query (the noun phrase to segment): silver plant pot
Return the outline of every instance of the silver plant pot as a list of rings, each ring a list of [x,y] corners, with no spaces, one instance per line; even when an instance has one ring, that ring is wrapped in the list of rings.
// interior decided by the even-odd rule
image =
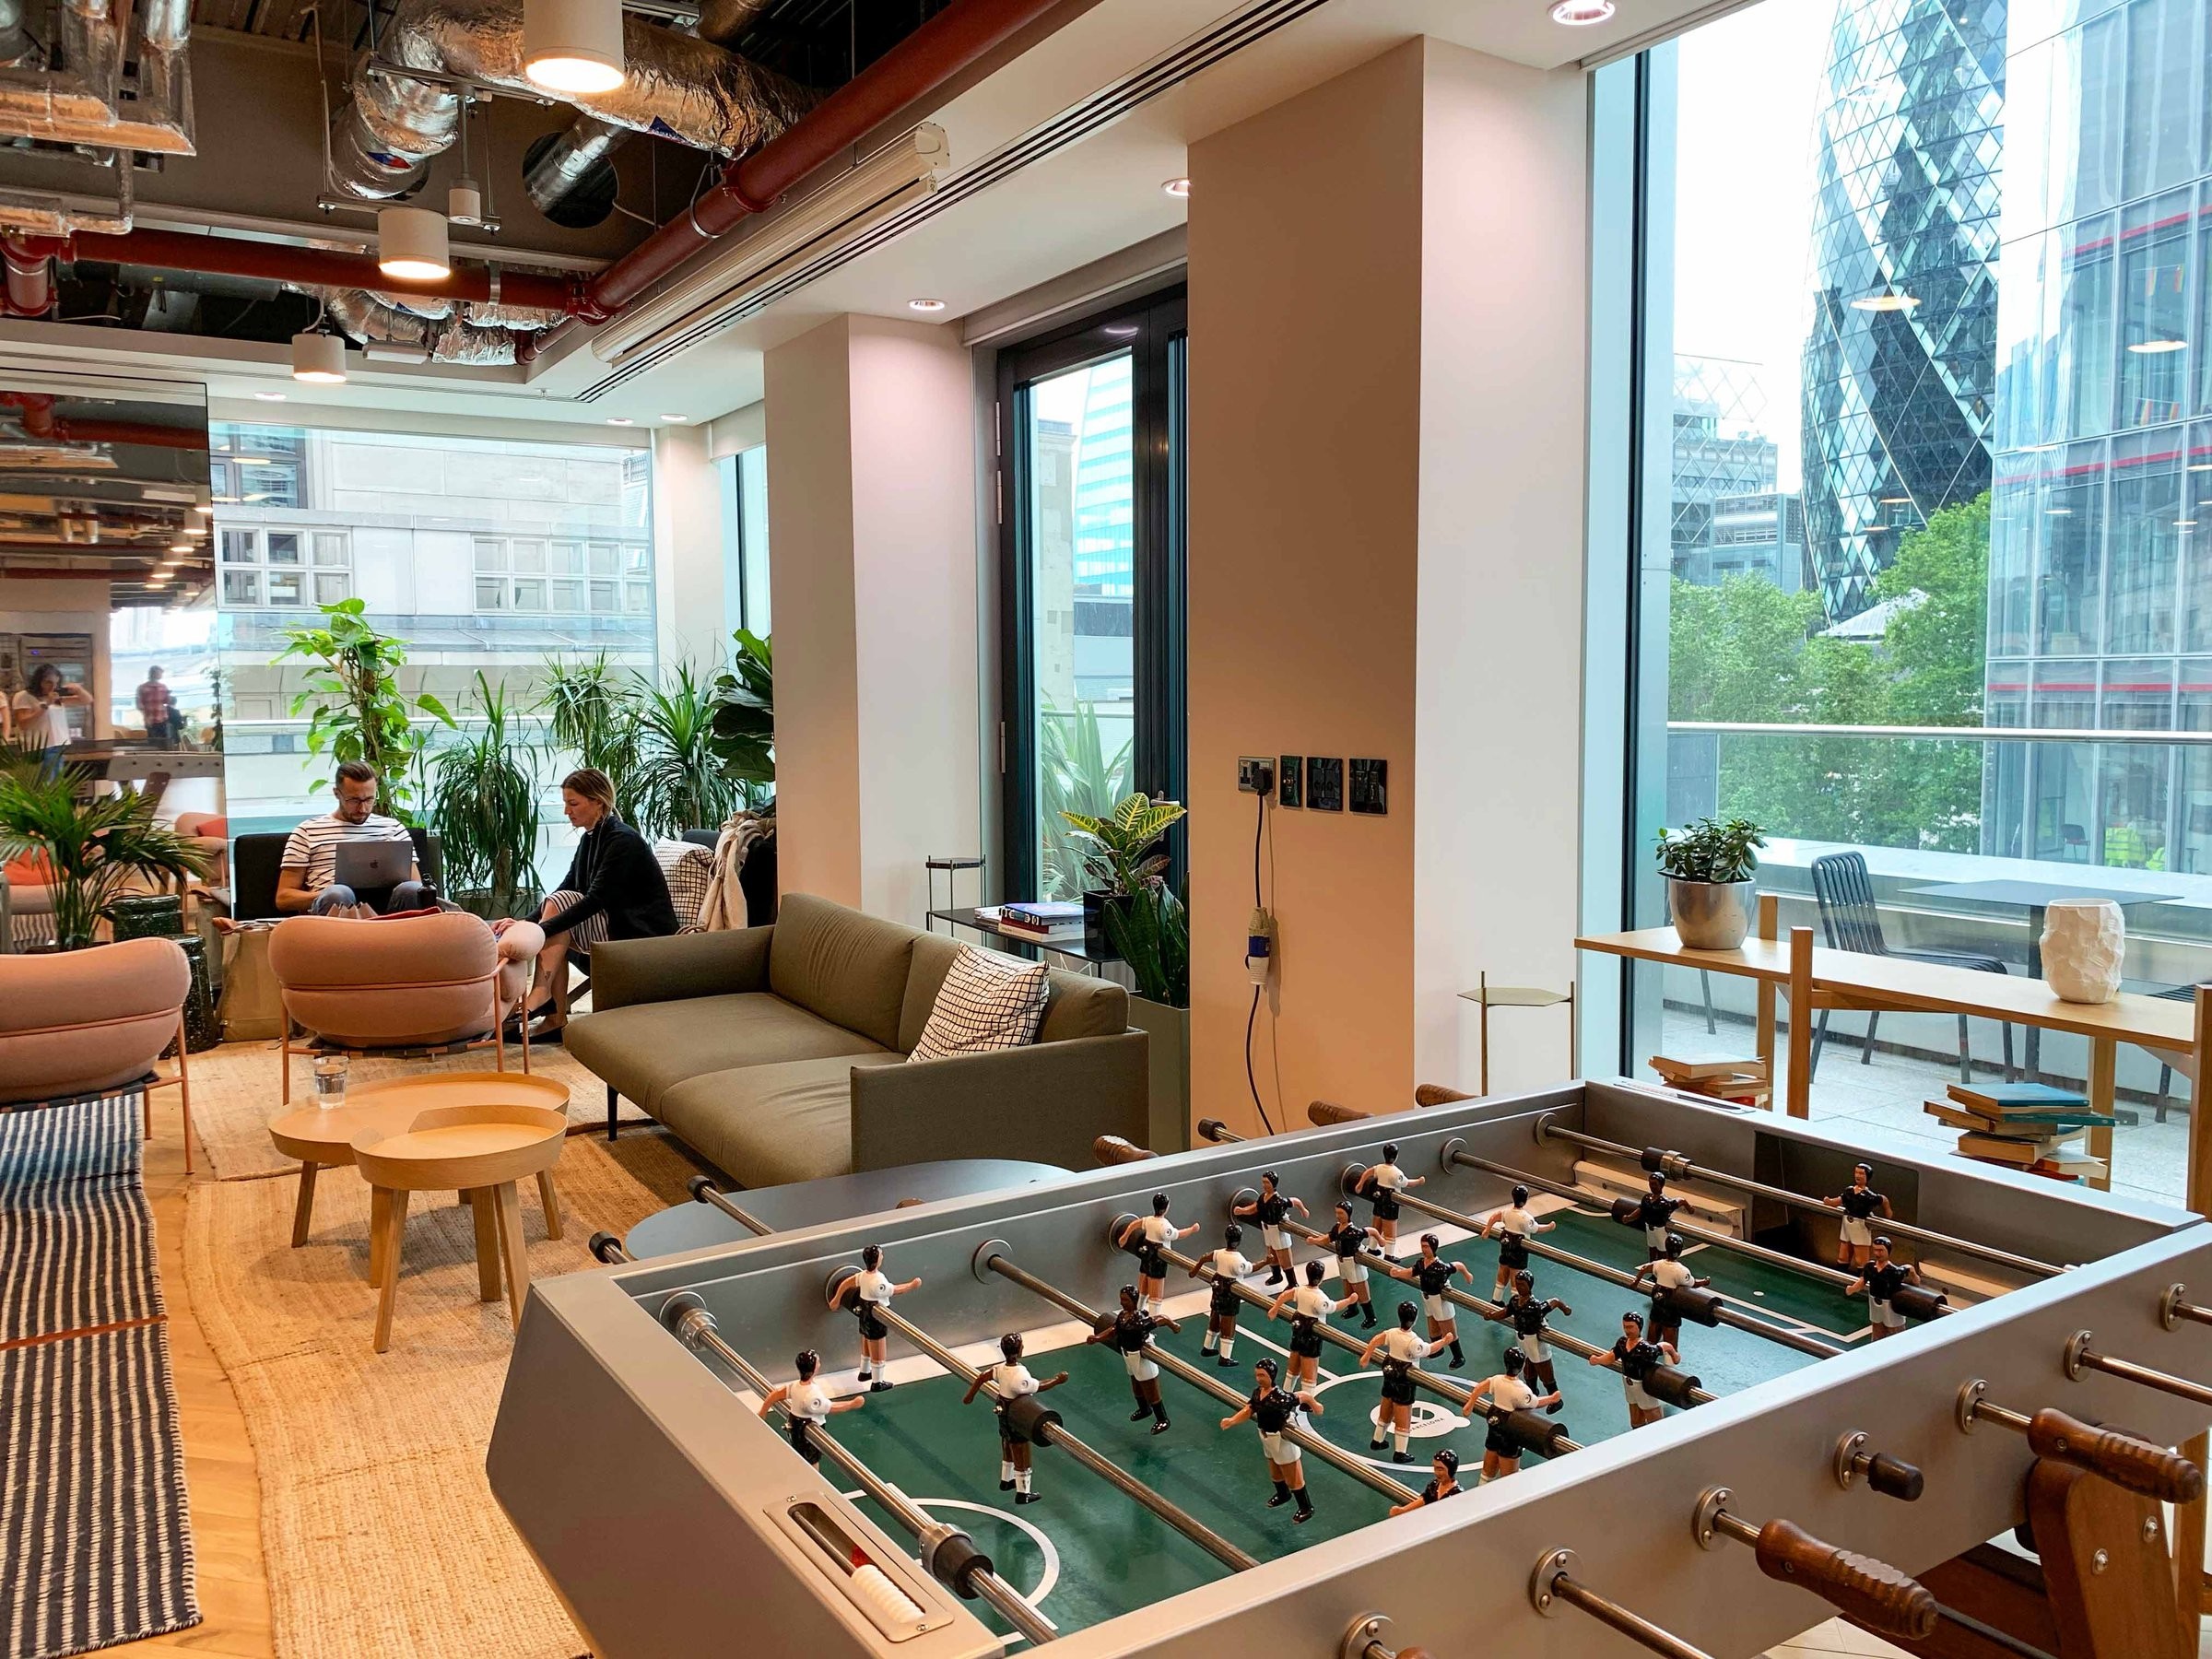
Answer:
[[[1727,951],[1739,949],[1751,928],[1758,884],[1754,878],[1725,885],[1669,877],[1667,883],[1672,921],[1685,948]]]

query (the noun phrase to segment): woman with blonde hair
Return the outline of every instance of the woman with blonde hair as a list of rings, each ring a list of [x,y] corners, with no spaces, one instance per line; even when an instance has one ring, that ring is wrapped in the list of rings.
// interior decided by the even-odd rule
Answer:
[[[557,1033],[567,1022],[570,959],[586,957],[600,940],[673,935],[680,927],[664,874],[649,841],[617,816],[612,781],[599,769],[584,768],[570,773],[561,783],[562,806],[569,822],[582,832],[568,873],[541,908],[540,919],[547,942],[539,958],[526,1018],[551,1007],[551,1017],[534,1034]]]

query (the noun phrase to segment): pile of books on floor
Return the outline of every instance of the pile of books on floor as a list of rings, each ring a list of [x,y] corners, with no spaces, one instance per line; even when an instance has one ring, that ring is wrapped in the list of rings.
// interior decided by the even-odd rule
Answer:
[[[1771,1101],[1771,1087],[1769,1064],[1760,1058],[1682,1060],[1664,1055],[1653,1055],[1647,1063],[1665,1083],[1680,1091],[1744,1105],[1765,1107]]]
[[[996,922],[1006,933],[1046,942],[1066,942],[1081,940],[1084,933],[1083,903],[1078,900],[1007,903],[998,908]]]
[[[2115,1118],[2093,1111],[2081,1092],[2040,1083],[1994,1083],[1948,1086],[1946,1100],[1929,1100],[1923,1110],[1947,1126],[1959,1129],[1956,1149],[1962,1155],[2056,1179],[2071,1181],[2105,1175],[2107,1164],[2074,1143],[2092,1128],[2112,1126]]]

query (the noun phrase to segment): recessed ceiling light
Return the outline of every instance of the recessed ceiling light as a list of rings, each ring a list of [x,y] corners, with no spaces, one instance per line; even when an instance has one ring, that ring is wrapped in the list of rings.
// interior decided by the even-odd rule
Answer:
[[[189,541],[180,541],[170,545],[170,551],[173,554],[185,554],[194,550],[194,544]]]
[[[273,392],[261,391],[252,394],[255,399],[261,401],[278,402],[286,400],[287,394],[280,392]]]
[[[2175,528],[2184,530],[2195,527],[2197,521],[2191,519],[2178,519],[2175,523]]]
[[[2162,354],[2186,349],[2187,341],[2181,338],[2159,338],[2128,344],[2126,348],[2129,352],[2143,355]]]
[[[935,313],[947,310],[947,302],[940,299],[931,298],[913,298],[907,302],[911,311],[922,313]]]
[[[2045,509],[2046,516],[2071,516],[2073,509],[2065,507],[2053,507]]]
[[[1886,286],[1880,290],[1853,298],[1849,302],[1850,308],[1871,312],[1908,312],[1917,307],[1921,301],[1915,297]]]
[[[1190,196],[1192,190],[1192,182],[1188,177],[1176,177],[1164,181],[1161,185],[1162,191],[1171,197],[1186,198]]]
[[[442,214],[422,207],[394,206],[378,210],[378,268],[386,276],[403,279],[429,281],[444,278],[451,274],[447,220]]]
[[[606,424],[613,426],[628,426],[635,423],[630,418],[614,417],[606,418]]]
[[[2187,465],[2186,470],[2192,472],[2212,472],[2212,462],[2199,462]]]
[[[1124,339],[1136,337],[1140,331],[1140,324],[1125,323],[1102,325],[1101,333],[1110,337]]]
[[[276,465],[273,457],[259,455],[241,454],[235,457],[237,465],[243,466],[266,466]]]
[[[687,423],[689,418],[687,415],[673,413],[664,413],[659,418],[662,421],[671,423]]]
[[[1571,27],[1588,26],[1604,22],[1614,16],[1616,7],[1612,0],[1557,0],[1549,8],[1549,16],[1555,23]]]
[[[527,79],[550,92],[603,93],[622,86],[626,79],[623,11],[618,0],[526,0],[523,7],[523,68]]]
[[[1878,504],[1887,505],[1912,505],[1912,500],[1911,496],[1890,496],[1877,499]]]

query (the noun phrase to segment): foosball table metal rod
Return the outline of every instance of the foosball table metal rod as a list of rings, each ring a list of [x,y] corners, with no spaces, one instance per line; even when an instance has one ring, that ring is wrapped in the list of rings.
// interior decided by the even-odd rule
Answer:
[[[2068,1380],[2077,1380],[2082,1370],[2095,1371],[2183,1398],[2201,1406],[2212,1406],[2212,1387],[2129,1361],[2099,1353],[2092,1348],[2093,1333],[2087,1329],[2077,1332],[2067,1342],[2061,1359]]]
[[[1982,1423],[1990,1422],[2023,1436],[2038,1457],[2076,1467],[2138,1495],[2179,1504],[2193,1502],[2206,1492],[2203,1472],[2196,1464],[2171,1451],[2112,1430],[2097,1428],[2048,1406],[2029,1416],[1996,1405],[1986,1398],[1986,1380],[1974,1379],[1962,1385],[1956,1401],[1956,1420],[1962,1432],[1971,1432]]]
[[[1027,1272],[1005,1255],[1006,1241],[993,1239],[979,1246],[971,1264],[979,1280],[988,1272],[1008,1279],[1096,1330],[1106,1317],[1064,1290]],[[1418,1495],[1409,1488],[1306,1430],[1290,1426],[1283,1435],[1302,1449],[1399,1504],[1411,1501]],[[1159,1346],[1148,1344],[1145,1351],[1160,1368],[1227,1406],[1242,1407],[1246,1397]]]
[[[1888,1563],[1828,1544],[1779,1516],[1757,1526],[1729,1512],[1733,1490],[1717,1485],[1701,1493],[1692,1512],[1692,1535],[1700,1547],[1711,1550],[1724,1537],[1752,1547],[1761,1571],[1776,1581],[1794,1583],[1825,1599],[1856,1623],[1878,1634],[1907,1641],[1923,1641],[1935,1631],[1939,1606],[1930,1591]]]
[[[1037,1423],[1030,1436],[1037,1443],[1059,1447],[1077,1465],[1110,1484],[1231,1569],[1241,1572],[1259,1565],[1258,1560],[1144,1482],[1140,1481],[1064,1427],[1055,1412],[1041,1406],[1036,1408]],[[918,1326],[885,1304],[876,1307],[875,1316],[963,1383],[974,1383],[979,1371]],[[983,1386],[996,1398],[996,1388],[987,1382]]]
[[[633,1260],[620,1241],[614,1235],[606,1231],[594,1232],[587,1243],[587,1248],[594,1256],[602,1263],[611,1265],[626,1264]]]
[[[2186,1300],[2187,1286],[2175,1282],[2161,1295],[2159,1308],[2161,1323],[2167,1330],[2171,1330],[2183,1322],[2212,1325],[2212,1309]]]
[[[1530,1580],[1530,1599],[1538,1614],[1555,1618],[1560,1606],[1572,1606],[1666,1659],[1712,1659],[1712,1655],[1582,1583],[1574,1575],[1580,1562],[1573,1549],[1559,1548],[1546,1551],[1538,1560]]]
[[[976,1549],[967,1535],[936,1521],[817,1423],[807,1428],[807,1443],[852,1478],[901,1528],[917,1539],[924,1569],[964,1598],[983,1600],[1032,1643],[1054,1641],[1058,1630],[1045,1615],[994,1571],[988,1557]],[[662,1321],[686,1346],[710,1350],[753,1392],[765,1398],[774,1385],[718,1334],[715,1320],[696,1292],[683,1291],[669,1299],[661,1311]]]
[[[1822,1199],[1699,1164],[1678,1152],[1654,1147],[1639,1148],[1558,1125],[1548,1114],[1537,1119],[1535,1128],[1537,1140],[1559,1139],[1587,1149],[1633,1160],[1647,1172],[1704,1182],[1766,1197],[1797,1209],[1834,1213]],[[1881,1230],[1892,1235],[1937,1245],[2031,1276],[2047,1277],[2060,1275],[2065,1268],[1936,1230],[1886,1218],[1879,1223]]]
[[[774,1229],[731,1200],[727,1195],[715,1188],[710,1177],[702,1174],[694,1177],[688,1184],[688,1190],[695,1200],[715,1207],[756,1235],[765,1236],[774,1232]]]
[[[1243,1142],[1247,1137],[1230,1130],[1220,1119],[1208,1117],[1200,1119],[1194,1126],[1195,1132],[1200,1137],[1213,1144],[1225,1144]]]
[[[1428,1650],[1417,1647],[1392,1649],[1383,1639],[1393,1623],[1388,1617],[1379,1613],[1370,1613],[1355,1618],[1347,1629],[1338,1650],[1339,1659],[1430,1659]]]

